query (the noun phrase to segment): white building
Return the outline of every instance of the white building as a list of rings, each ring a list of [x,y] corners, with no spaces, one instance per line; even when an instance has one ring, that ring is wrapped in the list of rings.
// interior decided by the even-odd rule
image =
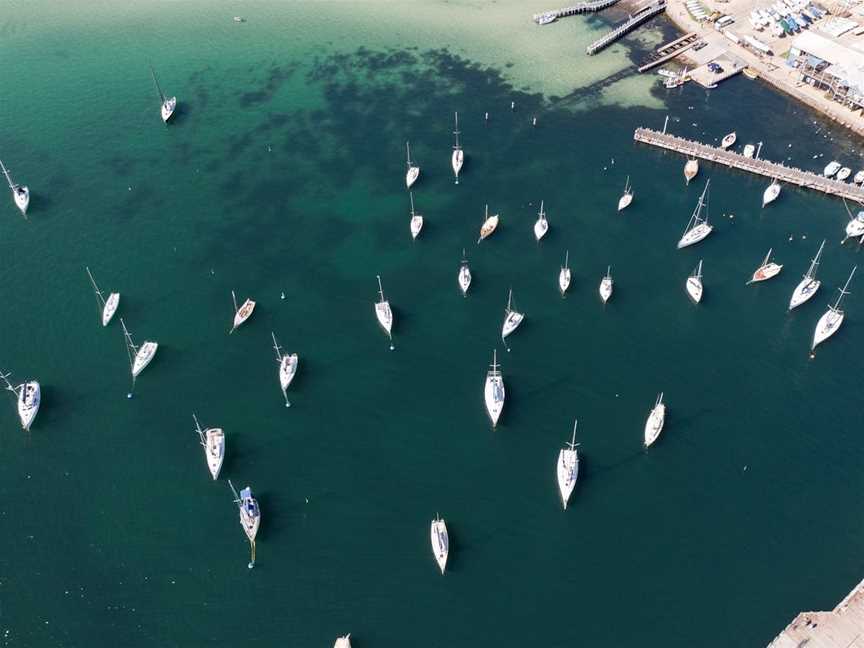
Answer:
[[[825,90],[829,97],[854,109],[864,109],[864,52],[806,30],[794,38],[789,51],[787,62],[798,69],[802,80],[814,86]]]

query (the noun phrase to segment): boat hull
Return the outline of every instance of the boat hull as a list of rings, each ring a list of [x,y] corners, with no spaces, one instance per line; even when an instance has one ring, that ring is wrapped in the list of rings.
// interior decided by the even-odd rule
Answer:
[[[256,305],[255,301],[251,299],[247,299],[237,311],[234,317],[232,331],[235,330],[249,319],[253,313]]]
[[[767,188],[763,194],[763,198],[762,205],[764,207],[776,200],[780,193],[780,184],[774,183]]]
[[[556,469],[559,492],[564,510],[566,509],[578,478],[578,465],[579,463],[577,451],[574,449],[565,448],[560,450]]]
[[[696,277],[688,277],[685,285],[687,293],[691,300],[695,303],[700,303],[703,293],[703,286],[701,280]]]
[[[120,293],[111,293],[105,303],[102,314],[102,323],[103,327],[108,325],[115,314],[119,305]]]
[[[379,326],[380,325],[388,336],[391,335],[393,320],[392,310],[391,309],[388,301],[376,302],[374,309]]]
[[[458,284],[463,296],[466,296],[470,286],[472,277],[470,270],[467,265],[463,265],[460,269],[458,276]]]
[[[768,280],[776,276],[782,270],[783,266],[772,262],[767,264],[766,264],[756,270],[751,279],[750,283],[756,283]]]
[[[484,400],[487,413],[494,428],[497,424],[502,413],[506,397],[506,393],[503,378],[499,375],[495,376],[487,375],[484,391]]]
[[[819,345],[835,334],[842,324],[845,316],[844,312],[831,308],[820,318],[815,329],[813,339],[811,346],[811,352]]]
[[[297,354],[290,354],[282,357],[280,363],[279,374],[280,386],[284,394],[293,380],[297,370],[298,369],[299,359]]]
[[[205,431],[205,455],[208,467],[214,481],[218,479],[224,459],[225,447],[225,437],[222,428],[212,428]]]
[[[558,284],[559,282],[559,289],[563,296],[567,291],[571,282],[571,272],[569,268],[562,268],[559,273]]]
[[[32,424],[39,410],[41,402],[41,387],[37,381],[31,381],[21,385],[19,390],[18,401],[18,411],[19,417],[22,427],[25,431],[29,431]]]
[[[430,537],[433,553],[442,575],[445,573],[446,565],[449,554],[449,538],[447,528],[444,520],[438,519],[432,521],[430,528]]]
[[[490,236],[496,229],[498,225],[499,221],[499,217],[497,214],[486,219],[482,225],[480,231],[478,242],[484,240]]]
[[[524,314],[514,311],[510,311],[505,317],[502,327],[502,339],[506,338],[514,332],[521,324],[524,318]]]
[[[17,185],[12,190],[13,201],[25,217],[26,215],[30,200],[30,195],[29,188],[25,186]]]
[[[455,178],[456,183],[458,184],[459,176],[462,167],[464,162],[464,151],[460,148],[458,149],[454,149],[451,156],[451,165]]]
[[[151,341],[145,341],[138,350],[135,356],[131,372],[133,377],[137,377],[151,362],[158,348],[158,343]]]
[[[811,299],[816,293],[821,285],[821,281],[805,278],[798,285],[793,292],[789,305],[790,311]]]
[[[420,172],[420,168],[415,166],[409,166],[407,171],[405,180],[406,182],[406,188],[410,189],[417,180],[419,176]]]
[[[548,223],[545,217],[537,220],[534,226],[534,232],[535,238],[538,242],[545,236],[548,231]]]
[[[609,278],[604,278],[601,282],[598,291],[602,301],[605,304],[611,298],[613,291],[613,281]]]
[[[633,198],[633,194],[629,193],[625,193],[619,200],[618,207],[618,211],[620,212],[631,204]]]
[[[685,180],[687,184],[697,175],[699,171],[699,167],[698,160],[690,160],[685,164],[684,171]]]
[[[665,405],[660,403],[650,412],[645,425],[644,434],[644,445],[646,448],[655,443],[662,431],[665,421]]]
[[[167,123],[172,117],[175,112],[177,103],[176,97],[171,97],[163,102],[160,109],[161,116],[164,123]]]
[[[686,232],[679,241],[677,245],[677,249],[682,249],[695,244],[705,239],[713,230],[713,226],[706,223],[701,223]]]
[[[420,233],[422,229],[424,222],[423,216],[416,215],[411,218],[410,223],[410,230],[412,239],[416,239]]]

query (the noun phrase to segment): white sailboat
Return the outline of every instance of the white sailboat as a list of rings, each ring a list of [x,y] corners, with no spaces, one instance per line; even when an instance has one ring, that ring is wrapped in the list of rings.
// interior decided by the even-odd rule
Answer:
[[[202,430],[197,419],[197,416],[193,413],[197,433],[201,444],[204,449],[205,457],[209,470],[213,480],[217,480],[224,460],[225,450],[225,438],[224,431],[220,428],[209,428]]]
[[[159,84],[154,71],[151,66],[151,73],[161,101],[160,110],[161,117],[166,124],[176,111],[177,100],[175,96],[168,98],[165,96]]]
[[[686,163],[684,169],[685,182],[689,185],[689,182],[698,174],[699,170],[699,164],[697,159],[689,159]]]
[[[700,260],[698,265],[693,274],[690,275],[686,281],[685,286],[687,293],[694,302],[698,304],[701,300],[703,292],[702,275],[702,260]]]
[[[228,482],[234,497],[234,501],[238,506],[240,522],[245,533],[253,548],[252,553],[253,559],[250,563],[250,569],[254,562],[254,545],[256,536],[260,526],[261,512],[256,499],[255,499],[249,486],[242,489],[238,494],[229,478]]]
[[[724,136],[721,142],[721,146],[723,149],[727,149],[734,145],[737,139],[737,135],[734,131]]]
[[[13,201],[25,218],[29,204],[30,196],[29,188],[27,186],[16,184],[12,179],[7,169],[0,159],[0,167],[5,177],[12,194]]]
[[[131,374],[133,379],[132,386],[134,390],[136,378],[151,362],[158,348],[158,343],[153,341],[144,341],[140,348],[135,345],[122,317],[120,318],[130,362]],[[131,391],[127,396],[131,399]]]
[[[821,285],[821,281],[815,278],[816,272],[820,263],[820,259],[825,243],[824,239],[816,255],[812,260],[808,270],[793,292],[789,305],[789,311],[804,303],[814,296]]]
[[[534,232],[535,238],[538,242],[546,235],[549,226],[544,209],[544,202],[541,200],[540,210],[538,214],[538,218],[534,225]]]
[[[753,274],[751,278],[747,283],[748,284],[765,281],[779,274],[783,267],[784,266],[771,261],[770,259],[773,249],[769,249],[768,253],[760,266]]]
[[[505,310],[505,316],[502,327],[502,341],[517,329],[524,319],[524,314],[520,312],[516,311],[511,308],[512,300],[512,289],[510,289],[509,293],[507,306]]]
[[[350,637],[350,632],[347,635],[337,638],[334,644],[334,648],[351,648]]]
[[[115,314],[119,304],[120,294],[115,292],[109,294],[107,301],[103,296],[94,279],[88,267],[84,266],[93,286],[98,303],[101,309],[101,315],[103,327],[107,326]]]
[[[650,412],[645,425],[644,432],[644,447],[649,447],[657,440],[663,428],[665,421],[665,413],[666,409],[663,400],[663,393],[661,392],[657,398],[655,405]]]
[[[767,205],[776,200],[780,193],[781,189],[781,185],[774,179],[767,189],[766,188],[763,194],[762,206],[763,208]]]
[[[614,283],[611,274],[611,266],[608,266],[606,275],[602,279],[600,283],[599,290],[600,297],[604,304],[608,301],[612,294]]]
[[[618,211],[621,211],[630,205],[633,199],[633,195],[632,188],[629,184],[629,176],[628,174],[625,184],[624,192],[619,199],[618,204]]]
[[[14,387],[8,380],[11,373],[0,374],[0,376],[6,384],[6,389],[15,395],[17,402],[17,410],[22,427],[25,431],[29,431],[32,424],[38,412],[41,402],[41,389],[40,384],[36,381],[26,381]]]
[[[389,302],[384,297],[380,276],[376,275],[379,286],[379,292],[380,300],[374,304],[374,308],[376,317],[379,323],[384,330],[391,342],[390,347],[390,351],[395,348],[392,341],[392,336],[393,314]]]
[[[493,362],[490,368],[487,372],[484,388],[484,400],[487,413],[492,423],[493,428],[495,428],[502,412],[506,396],[505,388],[502,375],[497,360],[497,349],[493,353]]]
[[[406,188],[410,189],[413,184],[415,183],[419,176],[420,172],[420,168],[412,163],[410,156],[410,146],[408,141],[406,141],[407,167],[406,175],[405,179],[406,183]]]
[[[415,241],[418,235],[419,235],[424,223],[424,219],[422,215],[415,212],[413,200],[413,192],[409,192],[411,208],[410,230],[412,237]]]
[[[499,221],[499,215],[495,214],[489,217],[488,204],[485,204],[485,210],[484,221],[480,229],[480,234],[478,240],[478,244],[483,240],[490,236],[497,228]]]
[[[815,329],[811,348],[811,352],[820,344],[837,332],[843,322],[845,315],[844,311],[840,309],[840,304],[843,297],[849,293],[847,289],[858,266],[854,266],[852,270],[834,305],[829,307],[829,309],[818,321]]]
[[[463,296],[466,296],[471,283],[472,277],[465,252],[463,248],[463,255],[458,274],[458,284]]]
[[[296,353],[288,354],[284,354],[275,337],[275,333],[271,332],[278,365],[279,365],[279,378],[280,386],[285,401],[286,407],[290,407],[290,402],[287,397],[287,390],[293,380],[298,368],[299,358]]]
[[[229,330],[229,334],[233,333],[238,327],[247,321],[252,314],[256,305],[254,300],[247,298],[239,309],[237,306],[236,295],[232,289],[232,296],[235,312],[232,328]]]
[[[710,182],[709,178],[705,186],[694,211],[682,236],[677,245],[678,250],[700,242],[712,232],[713,228],[708,222],[707,217],[707,197]],[[703,208],[706,208],[706,216],[703,218],[701,214]]]
[[[459,184],[459,174],[463,165],[464,159],[464,153],[459,143],[458,134],[459,136],[458,121],[458,112],[454,113],[455,125],[454,135],[455,137],[455,145],[454,145],[451,157],[451,164],[455,178],[455,184]]]
[[[559,491],[564,509],[566,510],[570,497],[574,489],[578,476],[578,468],[579,462],[577,449],[578,445],[575,441],[576,431],[578,420],[574,421],[573,435],[571,441],[565,447],[560,450],[556,469]]]
[[[449,553],[449,537],[445,521],[436,514],[436,518],[431,522],[430,529],[430,536],[433,553],[442,575],[444,574]]]
[[[569,250],[565,252],[565,261],[560,270],[558,280],[559,290],[564,297],[569,287],[571,280],[571,270],[569,266]]]
[[[840,244],[844,243],[849,238],[856,238],[864,235],[864,210],[858,212],[856,216],[851,218],[845,229],[846,236]]]

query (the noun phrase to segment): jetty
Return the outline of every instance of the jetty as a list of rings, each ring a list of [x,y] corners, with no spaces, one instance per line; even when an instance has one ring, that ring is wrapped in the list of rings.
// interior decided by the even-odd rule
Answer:
[[[616,4],[620,0],[588,0],[590,1],[581,2],[570,6],[548,11],[533,15],[532,18],[537,24],[546,24],[560,18],[579,14],[596,12]]]
[[[763,159],[749,158],[733,151],[672,135],[667,133],[646,128],[637,128],[634,133],[634,141],[676,152],[691,158],[698,158],[787,183],[864,204],[864,188],[853,184],[829,178],[819,174]]]
[[[645,5],[635,12],[625,21],[619,24],[615,29],[591,44],[586,49],[586,53],[591,56],[604,49],[634,29],[638,26],[664,11],[666,7],[666,0],[654,0],[649,4]]]
[[[663,64],[691,48],[700,40],[700,36],[695,32],[691,32],[681,37],[663,45],[656,49],[643,63],[638,69],[640,73],[644,72],[655,67]]]

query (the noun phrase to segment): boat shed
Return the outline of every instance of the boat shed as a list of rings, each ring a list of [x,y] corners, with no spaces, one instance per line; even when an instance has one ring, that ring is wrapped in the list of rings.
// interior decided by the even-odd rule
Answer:
[[[792,42],[787,59],[788,64],[798,69],[801,80],[815,87],[825,90],[826,96],[853,109],[864,109],[864,53],[831,39],[819,35],[811,31],[800,33]]]

